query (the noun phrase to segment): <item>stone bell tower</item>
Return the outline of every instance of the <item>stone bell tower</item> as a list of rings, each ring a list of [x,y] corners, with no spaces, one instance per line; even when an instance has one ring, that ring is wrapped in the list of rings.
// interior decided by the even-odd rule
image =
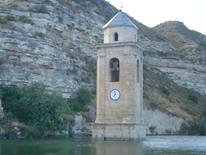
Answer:
[[[141,139],[145,137],[145,126],[143,123],[142,113],[143,109],[143,56],[142,51],[138,45],[137,40],[138,33],[138,29],[135,25],[124,12],[120,11],[103,27],[104,37],[104,43],[97,46],[97,87],[96,120],[92,127],[92,134],[93,138],[101,138],[124,139]]]

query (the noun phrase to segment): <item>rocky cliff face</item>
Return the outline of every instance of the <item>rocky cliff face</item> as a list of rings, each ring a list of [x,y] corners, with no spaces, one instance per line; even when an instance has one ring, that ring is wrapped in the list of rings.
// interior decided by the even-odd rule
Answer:
[[[206,80],[205,82],[206,76],[206,36],[198,32],[190,30],[186,27],[183,23],[174,21],[169,21],[152,28],[157,32],[166,38],[175,48],[171,52],[161,56],[158,58],[150,58],[146,61],[157,67],[162,71],[168,73],[169,77],[179,84],[185,87],[192,88],[202,93],[202,94],[206,94]]]
[[[64,97],[69,97],[76,90],[81,87],[95,88],[95,62],[96,64],[95,56],[96,54],[95,45],[102,42],[102,26],[118,11],[104,0],[87,0],[83,1],[79,0],[10,0],[0,2],[0,84],[12,84],[16,85],[27,84],[38,81],[47,85],[48,89],[58,91],[64,95]],[[168,117],[168,121],[172,124],[169,119],[175,117],[174,119],[180,117],[178,123],[172,131],[176,132],[176,127],[180,126],[183,118],[189,118],[195,114],[190,108],[194,105],[191,101],[187,99],[186,89],[182,92],[175,92],[180,88],[170,81],[167,77],[171,78],[178,84],[184,87],[192,88],[202,93],[206,93],[206,67],[205,36],[196,32],[188,30],[183,24],[170,22],[151,29],[138,22],[133,19],[139,28],[138,44],[144,49],[144,57],[145,65],[156,67],[162,71],[152,70],[146,70],[145,77],[145,90],[144,99],[147,107],[154,106],[166,114],[174,114]],[[158,110],[153,112],[162,117]],[[152,124],[148,126],[160,126],[160,124]],[[165,124],[162,124],[165,132]],[[166,72],[166,76],[161,72]],[[156,81],[154,85],[154,78]]]
[[[95,53],[95,44],[101,41],[101,25],[105,22],[105,18],[100,15],[96,6],[92,2],[88,1],[83,4],[89,7],[85,8],[77,1],[68,1],[46,0],[42,1],[34,0],[17,0],[10,3],[4,3],[0,5],[1,26],[0,35],[0,83],[7,84],[29,84],[36,81],[45,83],[48,87],[48,89],[60,91],[65,97],[69,97],[73,91],[84,86],[90,87],[94,86],[95,67],[91,65],[94,61]]]

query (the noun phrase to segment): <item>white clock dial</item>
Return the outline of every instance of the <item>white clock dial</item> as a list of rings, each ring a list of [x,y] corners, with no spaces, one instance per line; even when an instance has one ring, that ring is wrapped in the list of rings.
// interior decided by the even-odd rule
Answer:
[[[110,96],[112,100],[118,100],[120,96],[120,94],[119,90],[115,89],[110,92]]]

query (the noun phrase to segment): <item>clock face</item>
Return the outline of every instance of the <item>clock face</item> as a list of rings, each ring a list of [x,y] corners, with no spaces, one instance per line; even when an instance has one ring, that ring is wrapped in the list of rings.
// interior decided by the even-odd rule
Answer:
[[[118,100],[120,98],[120,94],[119,90],[115,89],[110,92],[110,96],[112,100]]]

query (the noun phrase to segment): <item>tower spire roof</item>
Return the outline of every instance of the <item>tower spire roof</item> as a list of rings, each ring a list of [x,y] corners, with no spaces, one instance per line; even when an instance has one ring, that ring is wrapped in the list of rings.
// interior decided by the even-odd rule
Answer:
[[[132,22],[126,14],[120,10],[108,23],[103,26],[103,29],[105,29],[109,27],[113,27],[122,26],[132,27],[136,29],[138,29],[136,25]]]

